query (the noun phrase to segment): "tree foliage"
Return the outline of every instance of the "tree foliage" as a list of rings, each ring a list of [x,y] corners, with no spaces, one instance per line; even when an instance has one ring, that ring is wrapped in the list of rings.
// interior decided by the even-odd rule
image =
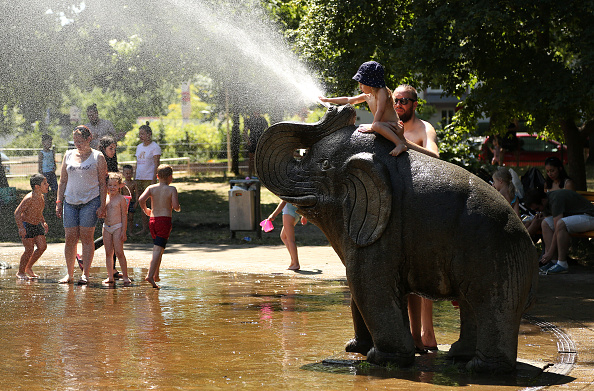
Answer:
[[[381,1],[369,3],[354,1],[326,1],[312,0],[309,14],[304,17],[298,31],[299,43],[305,56],[323,69],[326,80],[340,91],[348,90],[347,81],[361,62],[374,59],[385,64],[392,86],[412,76],[417,86],[440,86],[447,95],[459,96],[468,92],[456,123],[467,128],[475,126],[481,116],[491,117],[491,131],[504,132],[510,122],[518,119],[525,122],[531,130],[566,141],[569,152],[569,170],[580,188],[585,188],[585,168],[582,153],[585,138],[594,129],[594,73],[592,69],[594,58],[593,1],[568,0],[564,2],[519,0],[491,1],[436,0],[428,1]]]

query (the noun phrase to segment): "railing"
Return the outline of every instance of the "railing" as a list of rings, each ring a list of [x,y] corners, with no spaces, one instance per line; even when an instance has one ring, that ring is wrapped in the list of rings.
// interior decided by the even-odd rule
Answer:
[[[227,173],[227,161],[221,158],[226,156],[226,150],[219,150],[221,146],[208,146],[201,144],[194,144],[192,145],[186,145],[184,149],[175,152],[188,156],[172,157],[162,157],[159,161],[172,165],[174,172],[182,174],[189,174],[201,172],[212,172]],[[0,152],[5,153],[9,159],[2,162],[7,174],[7,178],[27,177],[38,172],[38,152],[42,149],[38,148],[0,148]],[[66,148],[56,148],[56,174],[60,174],[62,158]],[[247,166],[245,146],[241,144],[240,157],[240,170],[247,171]],[[132,156],[133,147],[118,147],[118,156],[124,158]],[[120,169],[125,164],[136,166],[136,160],[123,160],[118,162]],[[160,145],[166,152],[167,145]]]

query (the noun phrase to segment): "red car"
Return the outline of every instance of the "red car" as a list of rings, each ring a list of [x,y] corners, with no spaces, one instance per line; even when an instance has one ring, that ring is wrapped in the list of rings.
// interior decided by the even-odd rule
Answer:
[[[531,134],[524,132],[519,132],[514,136],[500,136],[500,143],[504,151],[502,164],[508,166],[543,166],[546,159],[553,156],[558,157],[566,166],[567,162],[567,147],[554,140],[547,140],[540,138],[535,134]],[[490,163],[493,156],[492,150],[493,144],[492,142],[493,136],[489,136],[483,143],[479,159],[484,162]]]

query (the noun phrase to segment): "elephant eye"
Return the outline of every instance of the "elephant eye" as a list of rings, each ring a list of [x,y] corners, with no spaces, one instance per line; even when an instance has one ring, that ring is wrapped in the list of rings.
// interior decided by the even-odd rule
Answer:
[[[330,168],[331,168],[331,164],[330,164],[329,160],[323,160],[321,164],[322,169],[326,170]]]

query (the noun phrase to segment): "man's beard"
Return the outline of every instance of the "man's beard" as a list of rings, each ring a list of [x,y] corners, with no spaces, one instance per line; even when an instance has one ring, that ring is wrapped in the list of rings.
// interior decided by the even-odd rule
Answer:
[[[399,116],[401,121],[404,123],[408,122],[412,117],[413,110],[405,110],[403,114]]]

